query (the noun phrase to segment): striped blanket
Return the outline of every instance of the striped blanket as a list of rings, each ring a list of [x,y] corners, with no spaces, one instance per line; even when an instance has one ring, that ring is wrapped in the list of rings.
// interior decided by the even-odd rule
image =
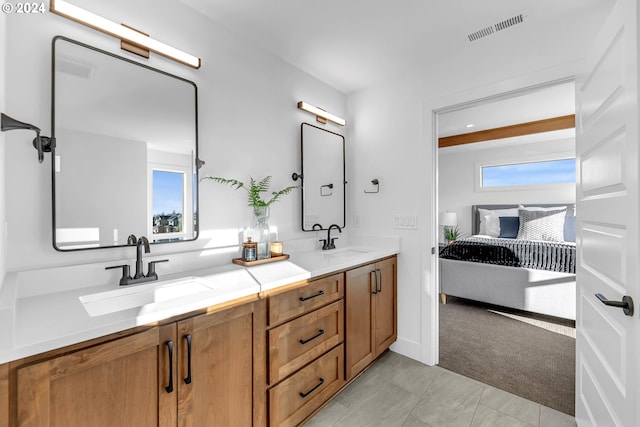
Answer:
[[[458,240],[441,249],[440,254],[441,258],[516,267],[520,267],[566,273],[575,273],[576,257],[576,248],[575,243],[567,242],[555,242],[497,238],[471,237]]]

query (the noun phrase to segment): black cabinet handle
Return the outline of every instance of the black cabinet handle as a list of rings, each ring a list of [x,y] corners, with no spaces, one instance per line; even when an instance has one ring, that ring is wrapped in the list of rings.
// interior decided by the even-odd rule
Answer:
[[[382,291],[382,276],[381,271],[380,269],[376,269],[376,274],[379,275],[379,281],[378,279],[379,288],[377,289],[378,293],[381,293]]]
[[[167,393],[172,393],[173,391],[173,341],[169,341],[171,340],[165,342],[166,345],[168,349],[169,369],[169,382],[165,389]]]
[[[305,398],[323,384],[325,380],[323,378],[319,378],[319,383],[309,390],[310,391],[304,392],[300,392],[299,395],[303,398]]]
[[[192,338],[191,334],[187,334],[182,337],[187,341],[187,377],[183,379],[186,384],[190,384],[192,381],[191,371],[192,371],[191,365],[192,353]]]
[[[317,294],[307,297],[301,297],[298,299],[302,302],[318,297],[324,295],[324,291],[320,290]]]
[[[375,281],[374,288],[374,292],[371,293],[376,294],[378,294],[378,279],[377,270],[374,270],[369,273],[374,273]]]
[[[322,329],[320,329],[318,333],[315,335],[307,339],[306,340],[302,339],[299,340],[300,344],[305,344],[319,337],[325,333],[326,332]]]
[[[622,301],[610,301],[600,293],[596,293],[595,296],[604,304],[608,306],[617,307],[623,309],[625,315],[629,316],[633,316],[634,310],[634,306],[632,297],[627,295],[623,296]]]

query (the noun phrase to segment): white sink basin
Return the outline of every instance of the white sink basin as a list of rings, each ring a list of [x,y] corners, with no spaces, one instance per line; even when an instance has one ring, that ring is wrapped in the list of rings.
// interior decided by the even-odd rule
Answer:
[[[350,249],[344,249],[340,250],[330,250],[322,255],[330,259],[346,259],[351,258],[362,255],[367,253],[368,251],[364,250]]]
[[[113,313],[166,301],[178,301],[193,297],[198,298],[198,294],[211,293],[213,288],[207,281],[195,276],[191,276],[170,281],[158,282],[142,285],[133,285],[129,287],[87,295],[79,297],[89,315],[93,317]]]

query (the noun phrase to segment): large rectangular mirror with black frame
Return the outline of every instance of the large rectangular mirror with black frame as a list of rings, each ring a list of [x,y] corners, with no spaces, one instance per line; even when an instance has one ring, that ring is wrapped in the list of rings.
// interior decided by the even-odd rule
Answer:
[[[64,37],[53,38],[52,101],[52,128],[56,143],[52,151],[53,199],[53,245],[58,250],[65,251],[122,246],[130,243],[130,236],[147,236],[151,243],[173,242],[197,239],[198,232],[197,214],[198,198],[197,89],[193,82]]]
[[[346,213],[345,206],[346,195],[345,166],[345,141],[344,136],[307,123],[301,123],[302,185],[302,231],[309,231],[327,229],[334,224],[343,228],[345,224]]]

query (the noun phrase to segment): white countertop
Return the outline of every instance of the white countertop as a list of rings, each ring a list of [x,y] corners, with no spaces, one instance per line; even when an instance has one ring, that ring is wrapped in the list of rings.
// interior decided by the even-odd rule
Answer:
[[[197,298],[177,298],[173,301],[165,301],[113,312],[109,314],[90,316],[80,299],[84,296],[121,289],[117,285],[89,287],[16,299],[13,307],[0,309],[0,320],[3,326],[0,332],[0,363],[18,359],[135,327],[258,293],[260,289],[259,285],[244,268],[225,267],[199,271],[197,275],[209,284],[210,288],[207,292],[198,293]],[[177,278],[169,276],[163,280],[129,287],[125,290],[132,290],[150,287],[160,287]]]
[[[391,245],[382,245],[378,246],[368,245],[352,245],[346,248],[326,251],[311,251],[295,253],[291,255],[290,260],[297,265],[309,271],[311,277],[315,277],[341,270],[393,255],[399,253],[399,247]]]
[[[275,262],[246,268],[234,265],[197,270],[182,274],[164,274],[159,281],[121,288],[115,283],[106,285],[83,287],[45,294],[20,296],[16,289],[21,285],[20,273],[12,273],[12,277],[4,283],[0,298],[0,363],[4,363],[121,331],[251,295],[292,283],[330,273],[399,253],[398,239],[391,239],[392,244],[379,242],[328,251],[315,250],[292,253],[288,261]],[[123,293],[152,298],[141,306],[125,309],[118,306],[117,300],[109,306],[108,299]],[[188,295],[175,295],[175,290],[186,282],[184,289],[190,289]],[[91,301],[86,308],[81,300]],[[87,311],[92,310],[93,316]]]

